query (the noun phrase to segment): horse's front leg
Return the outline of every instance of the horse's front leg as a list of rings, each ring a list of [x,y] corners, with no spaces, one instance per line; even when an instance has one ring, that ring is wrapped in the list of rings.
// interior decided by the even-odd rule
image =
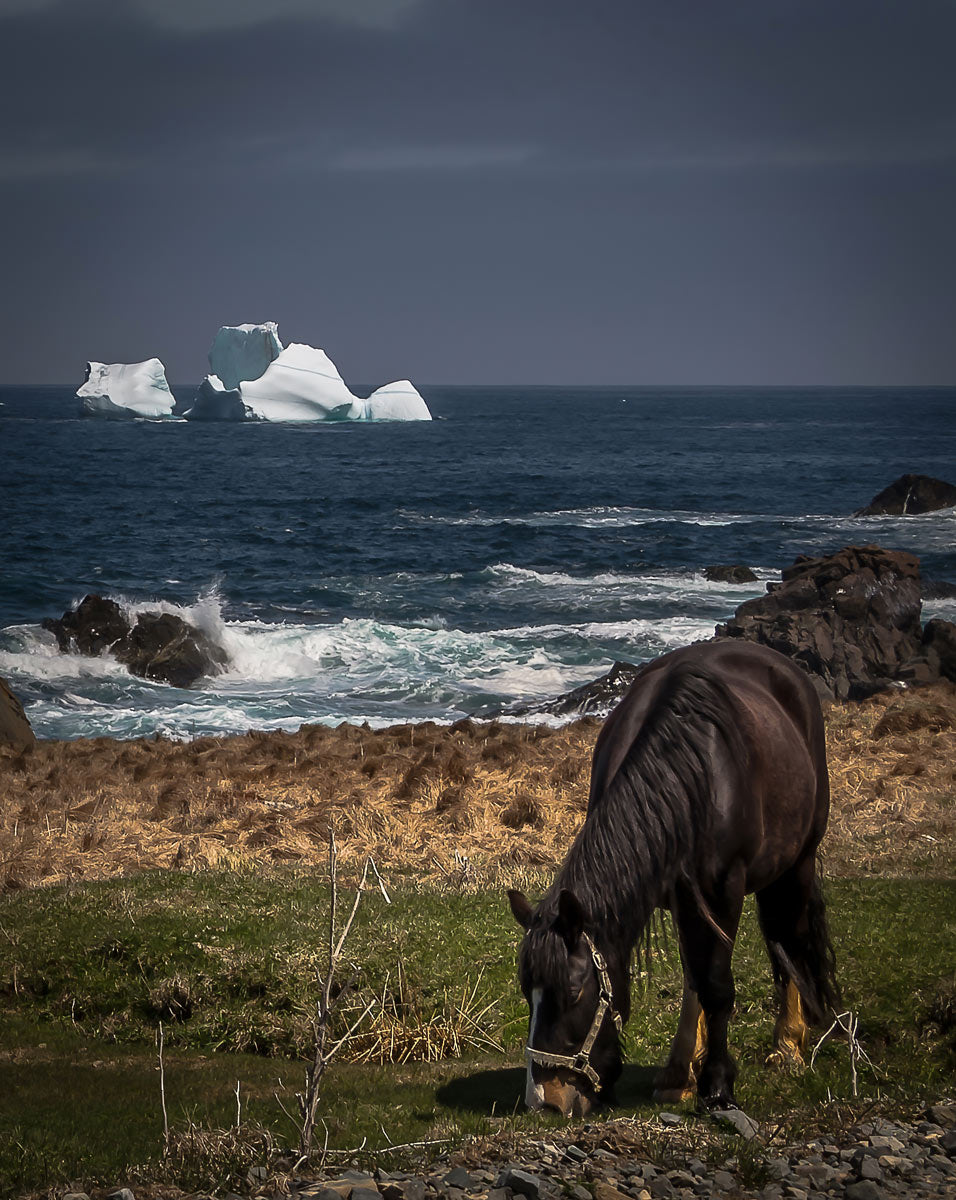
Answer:
[[[658,1073],[655,1081],[654,1100],[664,1103],[675,1103],[691,1099],[696,1094],[696,1080],[707,1048],[707,1030],[706,1019],[698,998],[685,973],[684,977],[682,1002],[678,1026],[666,1064]]]
[[[697,1079],[698,1102],[701,1107],[711,1109],[735,1106],[734,1089],[736,1066],[728,1047],[728,1028],[735,1001],[735,987],[731,964],[733,945],[742,909],[744,893],[744,873],[742,869],[730,871],[717,898],[709,899],[710,913],[705,915],[695,897],[686,889],[681,889],[678,895],[677,916],[688,976],[701,1004],[706,1022],[707,1046]]]

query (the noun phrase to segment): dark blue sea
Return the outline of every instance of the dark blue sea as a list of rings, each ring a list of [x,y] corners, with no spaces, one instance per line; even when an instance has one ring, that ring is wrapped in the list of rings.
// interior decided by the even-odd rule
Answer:
[[[956,389],[727,389],[500,387],[420,387],[436,419],[433,423],[200,425],[168,420],[117,422],[79,418],[72,387],[0,388],[0,485],[3,491],[3,556],[0,592],[0,672],[18,692],[39,735],[49,736],[168,734],[179,738],[260,728],[296,729],[302,722],[452,720],[493,707],[550,696],[602,673],[616,659],[640,661],[702,637],[801,553],[821,554],[848,544],[877,543],[918,553],[929,579],[956,580],[956,510],[912,518],[853,518],[849,515],[904,471],[956,478]],[[164,607],[202,624],[231,655],[228,672],[188,692],[135,679],[113,660],[61,655],[40,625],[90,591],[111,595],[131,610]],[[745,563],[757,571],[756,585],[708,583],[700,568],[713,563]],[[929,601],[926,613],[956,617],[956,600]]]

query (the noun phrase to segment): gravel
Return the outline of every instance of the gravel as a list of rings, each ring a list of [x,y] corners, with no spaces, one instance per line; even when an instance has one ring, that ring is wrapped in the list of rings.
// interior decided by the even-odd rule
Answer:
[[[956,1102],[933,1104],[916,1119],[906,1123],[876,1116],[823,1141],[788,1145],[768,1144],[775,1131],[745,1118],[736,1130],[725,1121],[701,1123],[695,1119],[663,1113],[649,1120],[625,1119],[549,1132],[548,1139],[492,1139],[473,1143],[412,1173],[383,1168],[368,1173],[355,1170],[330,1171],[317,1177],[275,1180],[260,1166],[250,1170],[248,1184],[258,1197],[279,1200],[706,1200],[712,1196],[740,1200],[953,1200],[956,1195]],[[137,1200],[127,1188],[111,1192],[106,1200]],[[62,1200],[89,1200],[76,1192]]]

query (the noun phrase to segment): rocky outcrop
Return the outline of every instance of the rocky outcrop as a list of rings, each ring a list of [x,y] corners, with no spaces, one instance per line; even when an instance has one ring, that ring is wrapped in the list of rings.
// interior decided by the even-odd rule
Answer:
[[[36,738],[24,711],[22,704],[4,680],[0,677],[0,747],[10,747],[16,750],[28,749],[35,744]]]
[[[66,611],[61,618],[44,620],[43,627],[53,633],[62,652],[97,656],[108,650],[134,675],[184,688],[191,686],[204,676],[217,673],[229,662],[226,653],[201,630],[173,614],[154,612],[141,613],[133,626],[117,602],[91,593],[84,598],[75,609]]]
[[[642,667],[618,660],[605,675],[549,700],[511,706],[507,709],[493,714],[521,718],[533,715],[542,714],[564,717],[605,716],[625,694]]]
[[[838,699],[861,699],[895,682],[930,682],[940,674],[923,641],[919,560],[910,554],[868,547],[847,547],[832,556],[817,558],[801,556],[781,574],[781,582],[768,584],[768,595],[744,602],[729,622],[717,626],[716,637],[740,637],[765,644],[793,658]]]
[[[53,633],[62,653],[76,652],[89,656],[97,656],[130,631],[130,622],[118,604],[114,601],[95,594],[88,594],[75,608],[66,612],[59,619],[47,618],[42,623],[43,628]]]
[[[873,498],[869,504],[855,512],[853,516],[892,515],[916,515],[949,507],[956,505],[956,486],[936,478],[917,474],[904,474]]]
[[[132,674],[184,688],[191,686],[203,676],[215,673],[228,661],[224,651],[198,629],[170,613],[144,613],[125,637],[113,645],[112,652],[117,659],[126,665]]]
[[[702,573],[707,580],[715,582],[743,583],[756,581],[758,577],[752,569],[743,564],[716,564],[703,567]]]
[[[930,668],[936,663],[938,674],[956,683],[956,624],[938,618],[929,621],[923,629],[923,645]]]

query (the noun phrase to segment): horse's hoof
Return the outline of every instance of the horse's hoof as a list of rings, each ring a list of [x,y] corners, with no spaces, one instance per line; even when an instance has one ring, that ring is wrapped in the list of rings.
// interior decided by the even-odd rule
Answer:
[[[734,1098],[725,1094],[702,1096],[698,1093],[697,1100],[697,1108],[700,1113],[711,1113],[736,1110],[738,1106]]]
[[[800,1052],[796,1048],[780,1046],[774,1049],[765,1060],[765,1066],[793,1074],[803,1074],[806,1069],[806,1064]]]
[[[684,1088],[655,1088],[653,1094],[653,1100],[657,1103],[682,1103],[694,1099],[696,1095],[696,1089],[692,1087]]]

